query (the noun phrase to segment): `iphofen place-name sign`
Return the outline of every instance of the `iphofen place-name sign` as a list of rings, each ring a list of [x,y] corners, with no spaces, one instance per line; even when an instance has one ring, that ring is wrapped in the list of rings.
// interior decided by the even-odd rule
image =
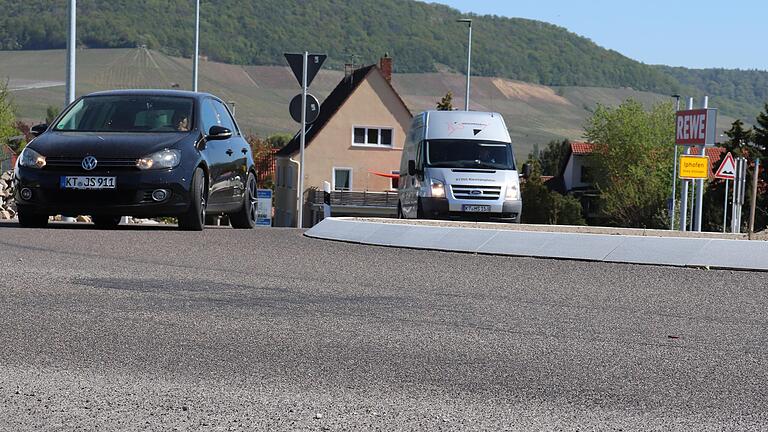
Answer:
[[[709,172],[709,159],[707,156],[687,155],[682,155],[680,158],[680,164],[679,175],[681,179],[704,179],[708,178]]]
[[[676,136],[675,143],[678,145],[715,145],[717,109],[711,108],[709,109],[703,109],[680,111],[676,112]]]

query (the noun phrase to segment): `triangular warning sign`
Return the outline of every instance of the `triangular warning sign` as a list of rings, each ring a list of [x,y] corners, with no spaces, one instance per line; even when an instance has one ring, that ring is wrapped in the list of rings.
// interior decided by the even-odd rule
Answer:
[[[732,180],[736,179],[735,178],[735,174],[736,168],[734,159],[731,153],[726,153],[725,158],[714,176],[717,178]]]
[[[476,137],[482,130],[483,129],[473,129],[473,132]]]
[[[325,54],[308,54],[307,75],[307,87],[311,84],[327,57]],[[285,53],[284,55],[291,69],[299,84],[302,85],[303,65],[303,54],[291,53]]]

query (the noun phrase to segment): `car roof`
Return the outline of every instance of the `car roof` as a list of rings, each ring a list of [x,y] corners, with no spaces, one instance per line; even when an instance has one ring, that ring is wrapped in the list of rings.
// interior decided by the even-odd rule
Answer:
[[[85,95],[86,97],[91,96],[128,96],[132,95],[141,96],[154,96],[177,97],[184,97],[198,99],[210,97],[220,100],[221,99],[208,93],[195,92],[191,91],[177,90],[151,89],[124,89],[122,90],[113,90],[96,92]]]

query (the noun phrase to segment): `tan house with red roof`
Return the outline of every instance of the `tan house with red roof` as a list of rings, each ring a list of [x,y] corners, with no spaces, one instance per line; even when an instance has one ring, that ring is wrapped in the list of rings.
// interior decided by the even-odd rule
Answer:
[[[391,84],[392,68],[392,59],[385,56],[378,65],[372,65],[355,70],[344,78],[322,103],[318,119],[307,129],[305,147],[305,173],[303,197],[304,209],[304,226],[308,226],[311,218],[307,200],[312,189],[322,190],[324,182],[328,182],[333,190],[381,192],[396,190],[396,179],[406,134],[412,119],[412,114]],[[296,226],[300,136],[297,134],[277,155],[277,178],[275,190],[275,226]]]

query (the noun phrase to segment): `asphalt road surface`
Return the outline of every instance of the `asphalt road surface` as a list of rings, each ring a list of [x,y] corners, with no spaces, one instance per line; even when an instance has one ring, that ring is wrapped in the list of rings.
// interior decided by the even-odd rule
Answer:
[[[226,430],[768,430],[768,274],[487,256],[382,248],[307,239],[298,230],[280,229],[245,231],[210,229],[200,233],[134,228],[106,232],[61,225],[45,230],[27,230],[0,223],[0,431]]]

